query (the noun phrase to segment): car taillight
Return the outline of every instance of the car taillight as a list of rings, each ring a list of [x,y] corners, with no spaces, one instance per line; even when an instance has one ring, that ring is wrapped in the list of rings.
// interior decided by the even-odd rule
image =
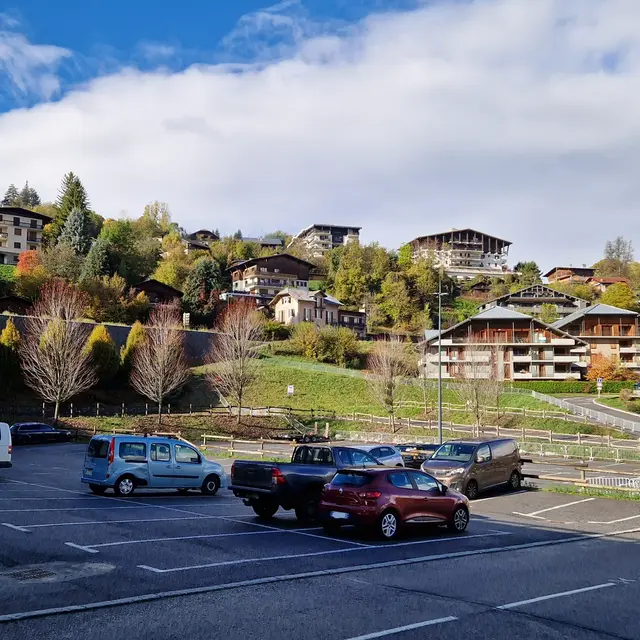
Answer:
[[[284,484],[286,481],[285,477],[279,469],[274,467],[273,469],[272,467],[272,484],[275,485]]]
[[[235,475],[235,462],[233,462],[231,468],[231,477],[233,478]]]
[[[8,445],[8,454],[11,455],[12,453],[12,445]]]
[[[361,498],[365,500],[373,500],[378,498],[382,496],[381,492],[377,491],[368,491],[364,492],[361,492],[357,495]]]
[[[115,452],[115,438],[112,438],[110,442],[108,453],[108,463],[109,465],[113,463],[114,462]]]

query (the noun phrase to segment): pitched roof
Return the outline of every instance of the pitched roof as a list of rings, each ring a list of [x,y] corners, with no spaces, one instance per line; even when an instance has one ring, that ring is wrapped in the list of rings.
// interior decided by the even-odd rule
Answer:
[[[8,214],[18,216],[34,218],[42,220],[46,223],[54,219],[49,215],[36,212],[20,207],[15,207],[11,206],[7,207],[0,206],[0,214]]]
[[[595,269],[590,267],[575,267],[571,266],[567,267],[558,266],[551,269],[546,273],[542,277],[548,277],[555,272],[561,270],[573,271],[578,272],[582,272],[589,271],[592,275],[595,273]]]
[[[501,296],[489,300],[481,306],[485,306],[493,302],[504,300],[522,293],[536,288],[543,289],[551,294],[555,297],[561,298],[562,297],[577,301],[583,300],[582,298],[561,292],[542,284],[535,284]]]
[[[624,277],[606,276],[608,277],[592,277],[588,278],[588,283],[595,282],[595,283],[608,284],[620,283],[620,282],[628,284],[630,282],[628,278]]]
[[[440,236],[444,236],[449,235],[453,233],[467,232],[471,232],[478,235],[493,239],[498,240],[506,244],[510,245],[513,243],[502,238],[489,234],[471,228],[467,228],[459,229],[453,228],[446,231],[438,233],[434,233],[421,236],[415,238],[412,242],[429,238]]]
[[[496,306],[482,311],[467,320],[507,320],[532,319],[532,316],[510,309],[504,307]]]
[[[276,294],[270,304],[274,303],[281,297],[287,295],[297,300],[301,301],[314,302],[317,295],[322,295],[327,302],[334,304],[338,306],[343,306],[343,303],[322,291],[310,291],[306,289],[298,288],[285,288]]]
[[[558,320],[551,325],[555,328],[560,328],[569,324],[574,321],[586,316],[609,315],[613,315],[617,316],[622,315],[639,316],[636,312],[619,308],[604,304],[600,303],[578,310],[567,316]]]
[[[272,260],[278,258],[288,258],[293,260],[310,268],[315,268],[315,265],[312,263],[287,253],[280,253],[272,255],[254,258],[242,261],[234,262],[226,271],[230,271],[245,267],[255,263],[260,260]]]
[[[154,289],[163,291],[167,294],[176,297],[182,297],[183,293],[179,290],[171,286],[157,280],[150,278],[136,284],[133,288],[136,290],[144,291],[148,289]]]
[[[243,237],[242,241],[246,242],[250,242],[258,244],[278,246],[283,245],[284,241],[280,238],[272,237]]]

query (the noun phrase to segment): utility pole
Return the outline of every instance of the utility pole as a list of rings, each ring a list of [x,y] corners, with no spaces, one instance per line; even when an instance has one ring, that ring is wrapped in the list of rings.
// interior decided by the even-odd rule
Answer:
[[[438,402],[438,444],[442,444],[443,440],[442,409],[442,341],[441,337],[442,327],[442,280],[440,276],[439,280],[438,293],[438,392],[437,396]]]

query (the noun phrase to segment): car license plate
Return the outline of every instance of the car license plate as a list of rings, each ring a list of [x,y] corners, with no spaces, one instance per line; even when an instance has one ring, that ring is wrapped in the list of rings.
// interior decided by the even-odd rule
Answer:
[[[348,513],[335,511],[331,511],[329,515],[332,519],[336,519],[345,520],[350,518],[348,517],[350,517]]]

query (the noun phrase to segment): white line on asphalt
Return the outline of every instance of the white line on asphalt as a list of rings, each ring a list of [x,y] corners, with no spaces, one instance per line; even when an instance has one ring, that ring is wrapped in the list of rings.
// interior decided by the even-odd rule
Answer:
[[[602,524],[606,525],[610,524],[614,524],[627,521],[638,518],[640,518],[640,514],[636,515],[618,519],[610,521],[605,522],[601,521],[589,521],[589,524]]]
[[[617,586],[612,582],[606,583],[589,587],[562,592],[547,595],[520,601],[507,604],[495,607],[495,609],[502,610],[507,610],[530,604],[558,598],[597,590],[609,587]]]
[[[105,511],[110,510],[135,509],[141,509],[136,505],[134,506],[93,507],[86,506],[78,507],[56,508],[43,508],[21,509],[0,509],[0,513],[10,513],[27,512],[31,513],[42,512],[75,511],[82,510]]]
[[[194,516],[171,518],[137,519],[125,520],[87,521],[54,523],[27,525],[22,526],[27,529],[42,528],[72,526],[102,525],[136,523],[163,522],[198,520],[217,519],[226,520],[230,519],[226,516],[220,515],[199,515]]]
[[[489,497],[486,498],[476,499],[471,503],[471,506],[485,501],[494,500],[500,498],[504,498],[510,496],[517,495],[523,493],[528,493],[528,491],[526,490],[520,490],[506,495],[502,495]]]
[[[530,517],[534,517],[540,514],[555,510],[564,508],[575,505],[584,503],[595,500],[595,498],[588,498],[563,504],[552,507],[547,508],[527,514],[523,513],[514,512],[518,515]]]
[[[93,554],[98,553],[98,551],[86,546],[78,545],[74,543],[66,542],[65,544],[68,546]]]
[[[348,640],[371,640],[407,631],[449,622],[457,621],[459,618],[452,616],[439,618],[402,626],[382,631],[353,637]]]
[[[568,538],[475,550],[392,561],[312,571],[295,574],[287,574],[213,585],[146,594],[111,600],[90,602],[83,604],[0,615],[0,623],[25,619],[37,618],[60,614],[91,611],[106,608],[161,600],[169,598],[205,594],[245,587],[334,575],[399,566],[405,566],[455,557],[466,557],[556,545],[640,532],[639,528],[599,534],[590,534]]]
[[[457,537],[437,538],[411,542],[399,543],[391,545],[363,545],[356,548],[352,547],[344,549],[284,555],[256,558],[252,558],[235,560],[166,569],[161,569],[144,565],[138,565],[138,568],[156,573],[170,573],[200,569],[243,564],[250,564],[259,562],[279,560],[312,557],[327,555],[332,555],[351,552],[363,551],[363,547],[367,549],[384,549],[389,550],[396,547],[413,546],[420,544],[428,544],[437,542],[462,541],[473,538],[497,537],[500,535],[512,535],[506,532],[500,532],[493,534],[480,534]],[[327,539],[343,542],[350,542],[332,538]]]
[[[1,525],[12,529],[18,531],[25,533],[30,533],[30,531],[29,530],[22,527],[7,523],[0,523]]]

